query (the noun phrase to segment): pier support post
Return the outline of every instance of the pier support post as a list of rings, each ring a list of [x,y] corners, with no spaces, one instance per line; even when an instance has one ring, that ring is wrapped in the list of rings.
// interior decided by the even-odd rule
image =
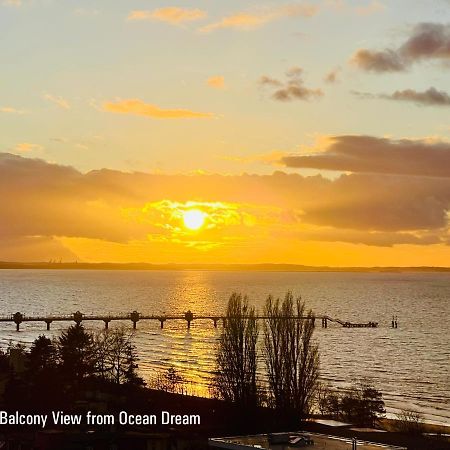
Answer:
[[[136,311],[134,311],[130,314],[130,318],[133,323],[133,329],[136,329],[137,325],[137,321],[138,322],[140,318],[140,314]]]
[[[315,328],[315,322],[316,318],[313,316],[311,320],[312,320],[312,327]]]
[[[187,328],[190,329],[191,325],[191,323],[194,317],[193,313],[189,310],[186,313],[185,311],[184,317],[187,322]]]
[[[166,318],[165,317],[161,317],[158,319],[160,322],[160,327],[162,330],[164,326],[164,322],[166,321]]]
[[[13,319],[16,325],[16,331],[18,332],[20,329],[20,324],[21,324],[23,320],[23,316],[22,313],[18,312],[17,312],[13,315]]]
[[[52,322],[52,320],[48,319],[46,321],[45,319],[46,327],[47,331],[50,331],[50,325]]]
[[[214,328],[217,328],[219,318],[214,318],[212,319],[214,324]]]
[[[78,311],[73,314],[73,318],[76,324],[79,325],[81,324],[83,318],[83,314],[79,311]]]
[[[103,319],[105,326],[105,330],[108,330],[109,326],[110,319]]]

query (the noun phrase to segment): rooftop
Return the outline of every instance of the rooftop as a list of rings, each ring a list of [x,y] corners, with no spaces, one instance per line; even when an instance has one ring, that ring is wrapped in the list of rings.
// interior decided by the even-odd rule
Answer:
[[[245,436],[214,438],[209,439],[209,443],[210,447],[234,450],[244,450],[250,448],[256,448],[270,450],[286,450],[310,447],[315,450],[347,450],[352,449],[352,439],[343,438],[334,436],[307,432],[290,432],[288,433],[280,433]],[[407,448],[356,440],[356,450],[380,450],[384,449],[399,450],[405,450]]]

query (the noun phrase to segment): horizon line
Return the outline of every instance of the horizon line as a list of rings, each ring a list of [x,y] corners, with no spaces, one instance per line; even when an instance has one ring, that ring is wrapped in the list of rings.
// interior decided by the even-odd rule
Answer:
[[[325,266],[317,266],[287,263],[158,263],[136,262],[121,263],[117,262],[82,262],[74,261],[70,262],[56,261],[36,261],[32,262],[10,261],[0,261],[0,270],[11,269],[43,269],[76,270],[195,270],[230,271],[234,270],[247,271],[304,272],[397,272],[405,271],[426,272],[450,272],[450,267],[442,266]]]

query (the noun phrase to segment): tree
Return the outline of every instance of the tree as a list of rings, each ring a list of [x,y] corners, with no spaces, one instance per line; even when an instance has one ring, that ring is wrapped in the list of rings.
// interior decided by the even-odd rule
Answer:
[[[316,391],[316,405],[318,410],[322,416],[328,416],[336,418],[339,418],[340,414],[340,397],[338,392],[334,390],[328,385],[324,383],[318,383]]]
[[[157,373],[152,383],[152,388],[166,392],[175,393],[185,395],[186,393],[186,381],[182,375],[178,371],[175,367],[171,366],[166,370],[164,372],[160,371]]]
[[[401,432],[405,433],[414,434],[421,434],[424,430],[424,418],[422,414],[416,411],[408,409],[403,409],[395,414],[396,420],[394,423],[394,429]]]
[[[55,369],[57,364],[57,351],[51,339],[41,334],[37,339],[35,339],[30,348],[28,365],[29,369],[32,374],[36,374],[50,371]]]
[[[303,418],[310,413],[319,375],[319,355],[317,345],[313,343],[312,338],[314,327],[314,318],[310,310],[305,316],[305,306],[300,297],[295,300],[289,291],[282,302],[279,298],[275,300],[271,295],[267,299],[264,311],[266,318],[264,325],[264,356],[268,375],[269,403],[287,417],[294,417]]]
[[[102,378],[112,381],[117,384],[136,384],[140,385],[144,384],[143,379],[137,375],[138,359],[135,347],[132,342],[133,333],[127,331],[124,327],[115,329],[104,331],[96,335],[94,339],[94,350],[95,372]]]
[[[81,324],[76,324],[68,328],[68,330],[62,333],[57,342],[59,364],[63,377],[68,381],[79,381],[86,377],[94,374],[95,368],[93,338],[91,334],[87,332]]]
[[[384,402],[382,398],[382,393],[376,389],[367,382],[361,382],[356,384],[345,394],[340,397],[340,404],[341,418],[352,423],[363,426],[375,426],[377,423],[380,417],[383,417],[386,411]]]
[[[218,394],[223,399],[247,407],[255,407],[258,403],[258,390],[256,373],[257,369],[257,353],[256,348],[258,337],[258,326],[254,307],[248,307],[248,298],[234,292],[229,299],[222,334],[219,341],[216,357],[217,369],[214,379],[214,386]]]

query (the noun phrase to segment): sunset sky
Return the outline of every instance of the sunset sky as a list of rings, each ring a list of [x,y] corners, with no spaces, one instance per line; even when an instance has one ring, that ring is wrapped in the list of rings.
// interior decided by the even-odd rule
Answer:
[[[450,0],[324,0],[310,1],[116,0],[0,0],[0,261],[89,261],[176,263],[286,263],[339,266],[450,266]]]

